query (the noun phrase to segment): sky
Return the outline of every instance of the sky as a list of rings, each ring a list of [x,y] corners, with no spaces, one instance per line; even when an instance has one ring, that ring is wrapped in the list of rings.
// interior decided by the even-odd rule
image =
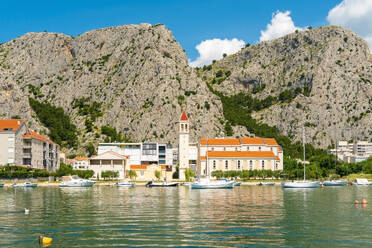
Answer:
[[[261,41],[274,39],[295,31],[305,29],[309,26],[316,27],[333,24],[342,26],[355,32],[370,43],[372,48],[372,0],[309,0],[305,1],[291,0],[263,0],[259,1],[239,0],[151,0],[132,1],[120,0],[92,0],[88,1],[70,0],[59,1],[20,0],[16,1],[3,1],[0,7],[0,44],[29,32],[56,32],[75,36],[94,29],[121,25],[142,23],[163,24],[172,31],[176,39],[185,50],[191,66],[202,66],[210,63],[214,59],[221,59],[224,53],[229,55],[238,51],[247,43],[254,44]]]

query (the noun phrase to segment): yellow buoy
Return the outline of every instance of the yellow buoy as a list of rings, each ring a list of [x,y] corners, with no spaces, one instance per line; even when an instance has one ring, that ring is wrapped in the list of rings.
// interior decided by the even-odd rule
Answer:
[[[39,243],[44,245],[51,244],[53,239],[48,237],[40,236],[39,239]]]

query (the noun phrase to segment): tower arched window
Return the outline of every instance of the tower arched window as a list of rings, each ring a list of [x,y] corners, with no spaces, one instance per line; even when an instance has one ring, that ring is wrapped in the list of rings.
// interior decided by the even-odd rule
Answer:
[[[181,124],[181,131],[184,131],[184,124]]]
[[[185,131],[188,131],[188,126],[189,125],[185,124]]]

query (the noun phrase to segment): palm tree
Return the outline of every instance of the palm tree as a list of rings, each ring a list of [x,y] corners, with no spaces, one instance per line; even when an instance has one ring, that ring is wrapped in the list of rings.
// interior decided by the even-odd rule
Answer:
[[[133,181],[133,178],[136,179],[137,175],[136,171],[132,170],[129,171],[129,176]]]

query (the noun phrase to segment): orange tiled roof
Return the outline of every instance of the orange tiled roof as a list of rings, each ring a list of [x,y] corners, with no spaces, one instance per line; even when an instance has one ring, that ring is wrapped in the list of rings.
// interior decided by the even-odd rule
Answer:
[[[183,111],[180,118],[181,121],[188,121],[188,119],[187,115],[185,111]]]
[[[77,156],[76,158],[75,156],[75,160],[80,161],[88,161],[89,159],[89,158]]]
[[[255,158],[277,158],[272,151],[208,151],[207,155],[208,155],[209,158]]]
[[[130,169],[139,170],[146,170],[148,166],[151,166],[149,165],[130,165]],[[159,166],[163,169],[165,170],[166,168],[166,166],[164,165],[157,165]],[[153,163],[152,165],[154,165]]]
[[[6,129],[12,129],[11,131],[12,131],[16,132],[20,126],[21,126],[24,121],[25,120],[11,119],[2,119],[4,120],[0,120],[0,132],[3,131],[9,131],[11,130],[3,130]]]
[[[249,138],[251,137],[242,137],[241,140],[242,144],[255,145],[264,145],[264,141],[263,138],[257,137]]]
[[[206,160],[206,156],[200,156],[200,160]]]
[[[222,138],[208,139],[202,138],[201,140],[200,138],[201,145],[207,145],[208,142],[208,145],[232,145],[237,146],[235,145],[240,145],[240,143],[239,139],[231,138]]]
[[[278,146],[278,145],[277,141],[273,138],[265,138],[264,140],[267,145],[272,146]]]
[[[55,143],[47,137],[36,132],[32,130],[28,130],[23,136],[23,137],[28,138],[36,139],[41,141],[46,142],[53,144]]]
[[[279,153],[280,152],[282,151],[282,150],[280,146],[278,148]]]

